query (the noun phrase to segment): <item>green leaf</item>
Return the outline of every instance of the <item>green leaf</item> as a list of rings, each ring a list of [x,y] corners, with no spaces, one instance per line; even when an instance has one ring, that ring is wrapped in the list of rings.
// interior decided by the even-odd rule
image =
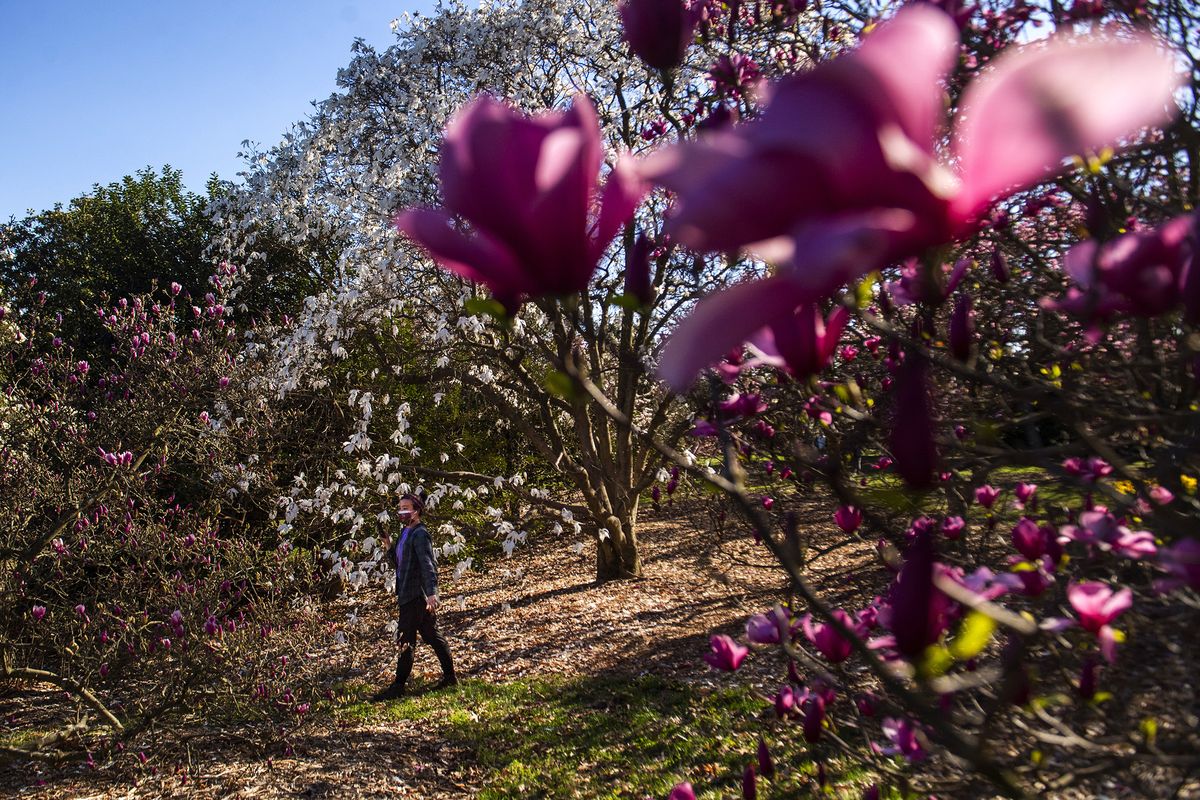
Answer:
[[[949,649],[943,645],[930,645],[923,653],[916,666],[919,675],[926,678],[938,677],[946,672],[952,666],[954,659]]]
[[[636,296],[625,293],[611,297],[609,303],[631,311],[636,311],[642,308],[642,303]]]
[[[503,320],[507,316],[503,305],[493,298],[487,297],[474,297],[467,300],[465,304],[465,310],[470,314],[474,316],[484,315],[493,317],[499,320]]]
[[[873,293],[875,284],[880,276],[879,272],[872,272],[857,284],[855,288],[855,298],[858,308],[865,308],[869,306],[873,299]]]
[[[575,395],[575,387],[571,377],[560,371],[551,371],[546,376],[544,383],[546,389],[555,396],[568,401],[572,400]]]
[[[957,660],[965,660],[975,657],[988,645],[996,628],[996,621],[980,611],[970,611],[963,621],[958,634],[948,648]]]

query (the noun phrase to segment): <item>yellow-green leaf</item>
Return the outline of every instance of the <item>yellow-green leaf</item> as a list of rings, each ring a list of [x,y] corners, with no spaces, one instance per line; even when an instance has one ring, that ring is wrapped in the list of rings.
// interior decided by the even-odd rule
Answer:
[[[975,657],[987,646],[996,628],[996,623],[992,618],[981,612],[972,610],[963,621],[958,634],[950,645],[950,650],[954,657],[960,660],[965,660]]]

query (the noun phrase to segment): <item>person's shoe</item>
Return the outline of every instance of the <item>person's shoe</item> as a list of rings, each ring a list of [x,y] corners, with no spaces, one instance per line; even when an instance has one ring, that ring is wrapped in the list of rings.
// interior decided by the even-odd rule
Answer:
[[[403,684],[395,682],[373,695],[370,702],[383,702],[399,698],[406,694],[406,690]]]
[[[443,677],[434,687],[434,691],[440,690],[456,686],[458,685],[458,679],[454,676],[449,676],[447,677]]]

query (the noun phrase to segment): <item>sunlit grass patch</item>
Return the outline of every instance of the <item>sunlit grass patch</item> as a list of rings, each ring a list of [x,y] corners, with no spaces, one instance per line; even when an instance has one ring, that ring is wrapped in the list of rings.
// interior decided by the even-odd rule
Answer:
[[[701,797],[740,795],[742,773],[747,764],[754,763],[759,734],[765,735],[781,771],[774,781],[760,781],[764,796],[792,796],[815,789],[814,771],[798,729],[778,722],[762,700],[750,688],[709,689],[654,677],[573,678],[539,677],[498,684],[467,680],[454,691],[429,692],[378,705],[358,701],[338,711],[343,718],[362,720],[424,720],[439,736],[469,752],[484,775],[480,798],[664,797],[676,783],[688,779]],[[830,781],[854,779],[857,774],[840,774],[838,764],[827,766]]]

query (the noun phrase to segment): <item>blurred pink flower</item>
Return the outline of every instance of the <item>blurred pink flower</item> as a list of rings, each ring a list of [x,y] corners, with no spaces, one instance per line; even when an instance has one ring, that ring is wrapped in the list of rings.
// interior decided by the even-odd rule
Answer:
[[[959,31],[947,15],[927,4],[912,4],[870,33],[856,51],[774,84],[760,118],[654,152],[641,163],[641,173],[678,196],[668,232],[685,246],[701,251],[733,251],[746,247],[772,263],[813,302],[872,270],[973,233],[994,201],[1059,171],[1065,158],[1112,144],[1141,127],[1164,121],[1178,82],[1173,57],[1148,36],[1131,31],[1089,38],[1056,37],[1007,52],[966,88],[954,126],[948,163],[936,157],[945,103],[941,81],[959,57]],[[799,303],[781,297],[774,279],[742,284],[732,299],[724,291],[701,301],[694,316],[682,322],[664,352],[659,372],[673,388],[683,389],[697,373],[766,322],[789,315]]]
[[[826,659],[832,663],[840,663],[848,658],[851,652],[851,646],[850,642],[837,633],[831,625],[825,623],[817,625],[813,624],[811,615],[804,615],[802,622],[802,629],[809,640]],[[851,618],[844,610],[836,609],[832,613],[842,624],[851,629],[855,627]]]
[[[712,668],[728,671],[734,671],[739,668],[749,651],[746,647],[739,645],[730,637],[726,635],[715,635],[710,638],[711,652],[704,654],[704,659]]]
[[[503,103],[483,95],[458,112],[446,127],[439,168],[445,210],[411,209],[400,212],[393,221],[396,227],[426,249],[443,268],[473,282],[484,283],[509,311],[515,310],[525,296],[568,295],[585,289],[601,254],[634,211],[644,192],[640,184],[620,163],[613,169],[601,194],[597,187],[603,152],[595,109],[585,95],[577,95],[570,110],[528,117]],[[463,229],[460,220],[471,224],[470,232]],[[599,210],[592,213],[599,194]]]
[[[1000,489],[988,485],[984,485],[974,489],[974,500],[986,509],[991,509],[1001,493]]]
[[[674,787],[666,800],[696,800],[696,798],[692,785],[688,782],[681,782]]]
[[[683,0],[628,0],[619,7],[624,38],[633,53],[651,68],[659,70],[669,70],[678,65],[682,60],[687,48],[692,42],[699,19],[698,10],[704,6],[698,2],[693,8]]]
[[[842,505],[835,511],[834,518],[835,522],[841,530],[847,533],[853,533],[859,528],[862,522],[862,511],[855,507],[850,505]]]
[[[1110,662],[1115,660],[1116,637],[1115,632],[1109,623],[1132,606],[1132,592],[1128,587],[1115,592],[1110,587],[1098,582],[1069,585],[1067,592],[1068,601],[1079,617],[1080,623],[1084,629],[1097,635],[1103,656]]]

